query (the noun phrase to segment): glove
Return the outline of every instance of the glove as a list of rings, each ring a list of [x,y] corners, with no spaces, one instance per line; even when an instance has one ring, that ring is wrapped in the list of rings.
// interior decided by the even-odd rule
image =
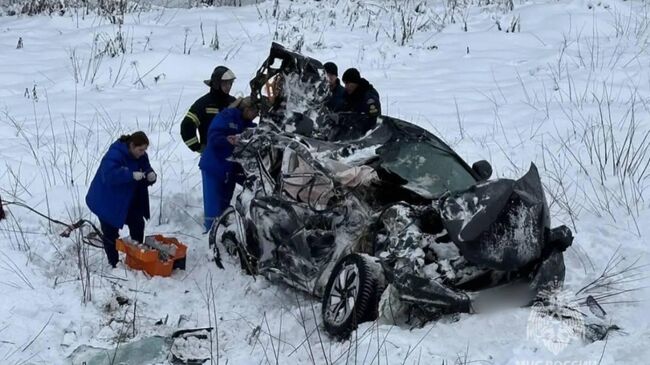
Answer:
[[[152,171],[148,173],[146,177],[147,177],[147,181],[152,183],[156,181],[157,180],[157,176],[155,172]]]
[[[142,180],[145,176],[145,174],[143,172],[139,171],[134,171],[133,174],[133,179],[137,181],[138,181]]]

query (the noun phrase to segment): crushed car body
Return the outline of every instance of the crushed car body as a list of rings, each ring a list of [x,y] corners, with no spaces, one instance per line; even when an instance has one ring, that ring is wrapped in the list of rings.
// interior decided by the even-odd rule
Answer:
[[[251,82],[252,94],[262,111],[258,128],[244,132],[233,156],[248,176],[234,206],[230,208],[215,222],[210,233],[210,242],[219,260],[219,245],[238,257],[245,272],[282,282],[321,298],[324,326],[330,334],[344,338],[361,322],[376,319],[381,313],[380,301],[390,296],[428,320],[447,313],[478,312],[489,307],[495,298],[506,296],[516,305],[531,305],[540,291],[563,282],[565,273],[563,253],[572,243],[572,233],[566,226],[552,227],[543,187],[535,164],[520,179],[489,179],[493,168],[484,160],[470,166],[440,138],[409,122],[386,116],[370,121],[363,115],[351,113],[330,114],[322,107],[328,95],[323,67],[320,62],[273,44],[270,55]]]

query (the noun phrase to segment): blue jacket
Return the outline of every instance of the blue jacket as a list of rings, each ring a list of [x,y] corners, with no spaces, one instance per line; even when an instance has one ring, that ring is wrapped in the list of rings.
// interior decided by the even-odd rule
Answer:
[[[337,112],[342,110],[344,106],[346,92],[344,87],[341,85],[339,80],[337,78],[335,87],[332,89],[330,89],[331,94],[329,98],[326,103],[326,107],[332,112]]]
[[[250,128],[256,125],[249,121],[245,121],[242,116],[242,111],[237,108],[228,108],[217,114],[210,124],[208,131],[208,136],[207,147],[203,152],[199,164],[200,169],[212,175],[220,181],[224,181],[229,173],[233,170],[234,162],[226,160],[232,155],[234,147],[227,141],[226,137],[230,135],[236,135],[242,133],[245,129]]]
[[[92,181],[86,197],[86,203],[90,209],[101,220],[119,229],[124,225],[130,210],[132,215],[139,216],[149,219],[150,217],[148,192],[147,188],[149,184],[146,179],[137,182],[133,178],[133,172],[140,171],[147,173],[153,171],[146,153],[139,159],[134,158],[129,152],[127,143],[118,140],[111,145],[102,159],[97,172]]]

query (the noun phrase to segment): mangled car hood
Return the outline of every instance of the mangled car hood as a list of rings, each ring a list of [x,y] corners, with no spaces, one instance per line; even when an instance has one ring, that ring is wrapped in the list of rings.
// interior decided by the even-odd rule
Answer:
[[[549,215],[543,189],[536,166],[532,163],[529,170],[520,180],[500,179],[480,184],[463,191],[452,193],[440,202],[440,210],[444,225],[453,241],[459,248],[464,257],[475,264],[499,270],[509,271],[520,268],[539,258],[544,250],[546,229],[549,225]]]

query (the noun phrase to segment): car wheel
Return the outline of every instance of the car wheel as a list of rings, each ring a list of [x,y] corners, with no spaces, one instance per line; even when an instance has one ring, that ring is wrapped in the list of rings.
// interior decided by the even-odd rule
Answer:
[[[352,254],[343,258],[333,269],[325,289],[322,304],[322,314],[325,330],[332,335],[341,338],[347,338],[357,327],[359,323],[376,319],[378,302],[381,293],[377,293],[384,284],[383,272],[380,265],[367,255]]]
[[[223,246],[230,257],[239,257],[240,266],[249,275],[257,275],[257,258],[247,250],[246,245],[250,242],[247,236],[244,220],[234,207],[228,207],[222,214],[213,224],[209,233],[209,246],[212,247],[214,260],[219,268],[223,268],[219,247],[219,243]]]
[[[212,248],[215,259],[220,256],[218,244],[221,243],[230,256],[235,256],[237,253],[237,248],[239,235],[236,233],[237,225],[242,224],[239,221],[239,216],[233,207],[228,207],[217,220],[213,223],[209,233],[209,246]]]

